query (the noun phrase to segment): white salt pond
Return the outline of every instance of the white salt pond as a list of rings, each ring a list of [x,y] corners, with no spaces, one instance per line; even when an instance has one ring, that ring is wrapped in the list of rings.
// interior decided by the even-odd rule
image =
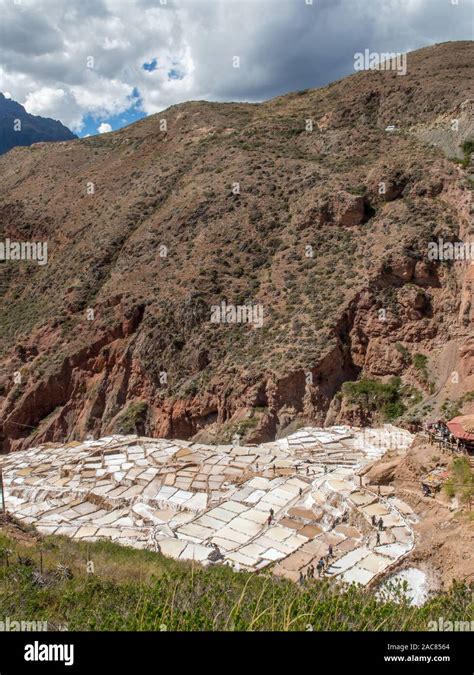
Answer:
[[[421,606],[427,601],[431,588],[429,583],[427,573],[417,568],[411,567],[400,571],[390,576],[380,585],[379,590],[380,595],[391,598],[396,598],[396,594],[390,588],[392,584],[397,586],[406,582],[406,588],[402,593],[410,600],[410,604],[414,606]]]
[[[2,457],[6,507],[21,523],[34,525],[43,535],[65,535],[87,542],[109,539],[119,544],[156,551],[176,559],[200,561],[203,565],[221,563],[256,572],[266,567],[276,574],[297,581],[331,551],[330,563],[323,574],[348,583],[368,584],[413,549],[414,535],[406,514],[412,512],[408,505],[393,499],[393,487],[366,485],[359,470],[391,449],[403,453],[414,439],[409,432],[387,425],[378,429],[304,427],[286,438],[253,446],[209,445],[188,441],[114,435],[93,441],[44,444]],[[375,526],[374,518],[384,520],[381,530]]]

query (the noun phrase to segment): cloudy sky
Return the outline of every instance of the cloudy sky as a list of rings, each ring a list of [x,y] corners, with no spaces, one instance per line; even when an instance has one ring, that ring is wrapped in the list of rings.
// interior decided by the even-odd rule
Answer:
[[[183,101],[196,99],[258,101],[291,91],[322,85],[354,72],[354,53],[367,49],[379,52],[404,52],[444,41],[473,39],[474,0],[298,0],[0,0],[0,90],[24,105],[30,113],[59,119],[81,136],[109,131]],[[240,67],[236,68],[234,57],[240,57]]]

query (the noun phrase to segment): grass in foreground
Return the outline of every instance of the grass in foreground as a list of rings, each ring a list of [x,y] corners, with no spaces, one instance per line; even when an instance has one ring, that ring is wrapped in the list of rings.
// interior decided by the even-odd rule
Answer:
[[[21,542],[4,533],[0,537],[0,620],[47,621],[50,629],[66,624],[70,630],[233,631],[327,631],[426,630],[430,621],[443,617],[450,620],[470,620],[473,614],[472,591],[464,584],[455,584],[449,592],[436,595],[421,608],[411,607],[400,591],[397,602],[377,599],[375,593],[356,586],[342,586],[326,580],[313,580],[302,586],[267,574],[237,573],[225,566],[203,568],[170,560],[158,554],[127,548],[108,542],[97,542],[89,546],[60,537],[46,537],[37,545]],[[74,576],[70,579],[57,577],[58,564],[66,565]],[[87,548],[95,567],[95,575],[86,575]],[[43,575],[39,576],[40,547],[43,551]],[[25,564],[27,556],[33,564]]]

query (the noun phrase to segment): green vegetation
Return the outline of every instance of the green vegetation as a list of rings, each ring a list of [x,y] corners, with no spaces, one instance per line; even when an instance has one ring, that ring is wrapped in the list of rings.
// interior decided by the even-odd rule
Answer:
[[[186,396],[194,396],[198,394],[199,390],[199,386],[197,382],[196,381],[192,381],[184,386],[183,390],[183,394]]]
[[[418,353],[414,355],[413,360],[413,364],[416,369],[422,371],[426,370],[427,364],[427,357],[422,354]]]
[[[406,362],[410,363],[411,361],[411,357],[410,353],[401,343],[397,342],[396,344],[395,342],[395,348],[403,357]]]
[[[428,358],[425,354],[418,353],[413,356],[412,361],[414,368],[416,369],[419,381],[428,387],[430,394],[434,392],[435,385],[430,379],[428,368]]]
[[[258,423],[258,418],[253,416],[243,420],[236,425],[236,433],[244,435],[247,431],[256,427]]]
[[[398,419],[423,400],[421,392],[411,385],[402,384],[400,377],[393,377],[387,382],[365,379],[354,382],[346,382],[342,388],[342,394],[351,404],[356,405],[369,417],[379,417],[381,421],[388,422]],[[412,414],[411,418],[405,417],[405,421],[416,424],[420,421]]]
[[[463,414],[463,407],[465,403],[469,402],[474,401],[474,391],[470,391],[472,392],[468,392],[458,399],[453,401],[448,399],[444,401],[441,407],[441,411],[444,417],[448,420]]]
[[[23,298],[21,297],[12,296],[9,303],[4,295],[2,306],[2,320],[0,323],[0,340],[6,344],[18,334],[26,333],[32,330],[33,326],[47,315],[49,309],[46,305],[45,301],[39,302],[34,302],[28,297]],[[5,283],[4,278],[1,283]]]
[[[471,156],[474,151],[474,139],[466,139],[461,146],[464,156],[462,161],[462,165],[466,168],[470,165]]]
[[[116,426],[117,433],[126,434],[130,434],[143,433],[143,426],[146,419],[148,408],[148,404],[145,402],[139,402],[135,403],[131,403],[123,414],[117,419]]]
[[[406,408],[402,400],[401,381],[400,377],[393,377],[386,383],[374,380],[365,379],[354,382],[345,382],[342,388],[343,393],[351,403],[359,406],[365,411],[369,413],[380,413],[386,421],[390,421],[399,417],[405,412]]]
[[[426,630],[429,621],[447,615],[453,620],[467,620],[472,614],[472,593],[465,584],[454,584],[450,591],[435,596],[422,607],[410,607],[399,586],[395,599],[378,599],[374,592],[354,585],[345,586],[326,580],[310,580],[302,586],[266,573],[233,572],[228,566],[203,567],[173,561],[154,553],[136,550],[106,542],[87,545],[60,537],[48,537],[43,540],[43,575],[38,575],[39,551],[37,546],[27,547],[4,535],[0,535],[0,546],[3,552],[9,549],[8,564],[5,555],[0,555],[0,614],[14,620],[47,621],[50,628],[67,624],[69,630],[234,631],[305,631],[310,625],[314,631]],[[86,575],[87,548],[95,567],[95,575]],[[59,563],[68,568],[72,578],[57,573]],[[24,558],[30,557],[30,565],[18,563],[17,552]]]
[[[359,185],[361,186],[351,187],[347,188],[347,192],[353,195],[360,196],[364,196],[367,192],[367,187],[364,185]]]
[[[452,498],[459,495],[461,502],[466,504],[470,503],[474,495],[474,473],[470,466],[469,460],[465,457],[459,457],[454,459],[451,470],[451,476],[444,485],[444,489],[447,495]]]
[[[227,443],[231,442],[234,436],[237,435],[244,438],[247,433],[258,425],[259,417],[255,415],[255,410],[251,410],[251,416],[235,423],[229,423],[224,425],[216,438],[216,442],[221,443]]]

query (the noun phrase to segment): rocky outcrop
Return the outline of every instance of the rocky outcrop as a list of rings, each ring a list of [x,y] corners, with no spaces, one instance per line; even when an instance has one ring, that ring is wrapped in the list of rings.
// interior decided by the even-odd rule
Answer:
[[[393,481],[396,471],[401,461],[402,457],[395,457],[397,458],[387,461],[381,461],[376,463],[363,473],[370,484],[381,485],[388,485]]]

